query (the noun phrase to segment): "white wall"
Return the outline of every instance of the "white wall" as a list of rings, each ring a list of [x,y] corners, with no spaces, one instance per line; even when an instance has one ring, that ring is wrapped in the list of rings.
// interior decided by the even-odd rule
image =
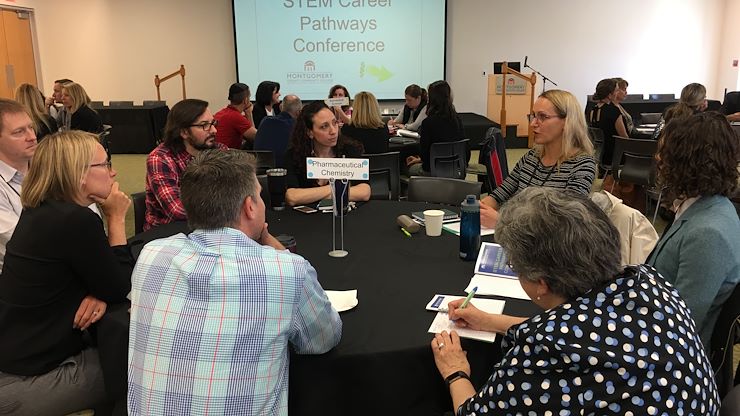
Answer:
[[[720,97],[723,93],[725,88],[729,91],[735,91],[740,90],[740,74],[737,67],[732,66],[733,60],[740,60],[740,18],[740,0],[725,0],[725,11],[723,21],[721,36],[721,44],[717,68],[717,82],[715,94]]]
[[[710,98],[721,98],[722,87],[737,84],[737,69],[726,69],[729,58],[740,56],[740,0],[625,0],[605,6],[604,2],[589,0],[565,0],[558,2],[543,2],[539,0],[448,0],[447,77],[454,89],[458,111],[486,112],[486,78],[481,75],[483,71],[492,71],[492,61],[521,61],[528,54],[530,64],[557,82],[562,89],[570,90],[583,102],[600,78],[620,76],[630,81],[629,93],[677,93],[688,82],[700,82],[707,86]],[[68,77],[83,84],[94,101],[155,99],[154,75],[172,73],[182,64],[186,65],[188,96],[207,99],[214,110],[224,105],[228,86],[236,77],[230,0],[203,1],[199,0],[0,0],[2,4],[34,8],[43,87],[48,93],[55,78]],[[180,99],[179,80],[174,79],[163,85],[163,97],[171,104]]]
[[[492,71],[492,61],[523,61],[526,54],[529,58],[529,64],[555,81],[559,88],[573,92],[582,104],[601,78],[620,76],[628,80],[630,93],[679,93],[682,87],[691,82],[700,82],[708,87],[710,99],[716,97],[716,69],[724,0],[626,0],[606,6],[604,2],[589,0],[570,0],[555,2],[532,0],[505,1],[501,0],[448,0],[447,77],[455,92],[457,110],[486,113],[486,81],[481,71]],[[739,14],[735,11],[735,22]]]
[[[181,64],[185,64],[187,97],[206,99],[215,112],[227,103],[228,86],[236,80],[231,5],[231,0],[208,1],[192,0],[18,0],[0,2],[12,6],[30,7],[34,9],[43,91],[49,93],[54,79],[69,78],[81,83],[93,100],[133,100],[137,102],[156,99],[155,74],[163,76],[178,70]],[[181,99],[181,84],[179,75],[161,85],[162,97],[171,105]]]

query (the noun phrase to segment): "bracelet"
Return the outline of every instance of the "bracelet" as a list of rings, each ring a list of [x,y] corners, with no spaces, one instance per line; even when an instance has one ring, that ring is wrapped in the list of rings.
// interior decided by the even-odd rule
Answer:
[[[447,384],[448,388],[451,384],[459,379],[463,378],[469,381],[470,381],[470,378],[468,374],[467,374],[463,371],[458,371],[456,372],[451,374],[445,378],[445,383]]]

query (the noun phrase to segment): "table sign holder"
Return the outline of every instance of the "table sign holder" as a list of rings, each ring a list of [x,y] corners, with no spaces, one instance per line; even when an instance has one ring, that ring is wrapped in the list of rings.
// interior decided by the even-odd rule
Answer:
[[[333,206],[332,235],[333,239],[332,250],[327,254],[331,257],[339,258],[347,256],[349,253],[344,246],[344,225],[345,203],[348,203],[348,198],[350,190],[349,180],[369,180],[369,159],[347,158],[326,158],[306,157],[306,174],[308,179],[328,179],[331,191]],[[337,215],[341,216],[340,223],[340,250],[336,249],[336,219]],[[340,195],[337,195],[337,183],[338,179],[344,186],[341,187],[343,191]]]
[[[332,229],[333,240],[332,245],[332,249],[328,254],[329,256],[337,258],[346,257],[349,253],[344,248],[344,217],[346,213],[344,204],[345,200],[344,194],[349,192],[349,181],[345,179],[338,179],[330,178],[329,182],[332,193],[333,212]],[[340,239],[341,245],[339,250],[336,249],[336,220],[339,215],[340,219]],[[337,195],[337,180],[343,184],[339,187],[343,190],[341,195]]]

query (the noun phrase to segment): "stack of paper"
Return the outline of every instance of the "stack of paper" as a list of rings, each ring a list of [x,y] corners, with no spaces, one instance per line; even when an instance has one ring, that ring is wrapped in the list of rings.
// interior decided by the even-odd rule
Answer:
[[[529,296],[524,291],[520,285],[518,277],[508,265],[508,260],[502,247],[499,244],[483,242],[481,246],[475,269],[475,273],[465,291],[469,293],[473,287],[478,286],[477,295],[492,295],[516,298],[530,300]]]
[[[399,136],[415,138],[415,139],[419,139],[420,137],[419,133],[410,130],[404,129],[398,129],[396,134]]]

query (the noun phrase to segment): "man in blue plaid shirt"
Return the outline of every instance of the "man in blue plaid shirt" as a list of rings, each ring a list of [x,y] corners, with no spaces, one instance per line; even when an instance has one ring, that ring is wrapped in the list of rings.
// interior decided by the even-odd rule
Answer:
[[[128,381],[128,409],[130,415],[288,415],[288,342],[300,354],[323,354],[340,341],[342,323],[317,280],[316,271],[305,259],[286,250],[267,230],[265,209],[251,156],[242,152],[204,151],[189,164],[181,180],[181,194],[190,227],[195,230],[189,235],[180,234],[146,244],[140,255],[132,277],[132,297]]]

